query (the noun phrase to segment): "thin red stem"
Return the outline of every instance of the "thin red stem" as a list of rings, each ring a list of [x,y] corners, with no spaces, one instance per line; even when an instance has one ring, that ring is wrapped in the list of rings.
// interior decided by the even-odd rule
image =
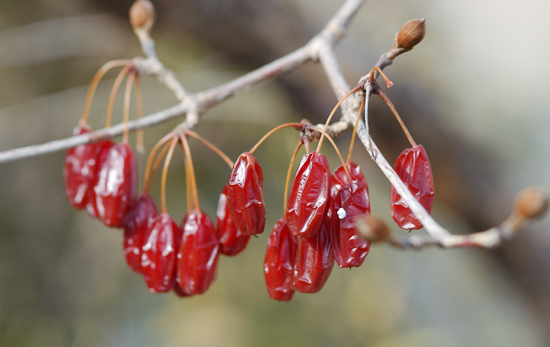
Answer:
[[[147,193],[149,189],[151,177],[151,166],[153,162],[156,153],[161,146],[175,136],[171,133],[165,136],[159,141],[157,143],[152,149],[148,158],[144,174],[144,183],[143,194]]]
[[[286,177],[284,193],[283,210],[283,219],[287,220],[286,219],[287,201],[288,193],[288,189],[290,177],[294,161],[298,152],[301,147],[304,141],[300,140],[297,145],[291,158],[287,173],[287,177]]]
[[[260,139],[258,143],[248,152],[252,155],[254,151],[270,136],[277,131],[284,128],[289,127],[293,127],[299,129],[303,128],[301,123],[286,123],[276,127],[270,131]]]
[[[189,130],[185,130],[185,134],[190,136],[194,138],[203,144],[210,149],[215,153],[223,160],[228,164],[230,168],[232,168],[234,163],[229,159],[229,157],[218,148],[210,142],[205,139],[193,131]]]
[[[364,94],[360,105],[359,110],[351,138],[350,147],[348,152],[347,163],[351,163],[351,157],[353,149],[355,137],[356,137],[356,132],[360,118],[361,118],[363,108],[365,107],[366,99],[366,95]]]
[[[387,77],[383,72],[378,66],[376,66],[371,70],[370,77],[371,81],[373,81],[376,79],[375,76],[375,71],[379,73],[385,81],[388,88],[392,87],[393,86],[393,82],[387,78]]]
[[[332,145],[336,152],[343,166],[347,176],[349,180],[349,182],[352,182],[351,176],[350,174],[347,166],[343,159],[343,158],[338,148],[333,140],[328,134],[324,133],[324,135],[329,141]]]
[[[88,119],[92,101],[96,90],[99,83],[103,76],[111,69],[115,67],[124,66],[131,64],[131,60],[115,60],[106,63],[100,68],[93,78],[88,91],[87,94],[83,111],[80,121],[80,125],[86,125]]]
[[[390,109],[398,121],[401,126],[403,131],[407,137],[410,143],[413,148],[417,146],[417,144],[414,140],[404,123],[398,113],[394,106],[387,96],[378,88],[377,88],[375,92],[378,95],[383,99]]]
[[[185,135],[181,134],[180,137],[185,154],[186,159],[189,166],[189,170],[191,179],[191,187],[195,211],[200,211],[200,208],[197,189],[196,178],[194,170],[193,163],[189,146]]]
[[[128,124],[130,116],[130,105],[132,85],[135,79],[136,72],[131,72],[127,80],[124,98],[123,120],[124,124],[123,139],[123,143],[128,144],[129,135],[129,131]]]
[[[167,214],[166,201],[166,181],[169,164],[171,160],[174,150],[177,144],[178,140],[177,138],[174,138],[170,144],[169,150],[167,155],[165,161],[163,169],[161,184],[161,209],[163,214]]]
[[[107,112],[105,124],[105,128],[106,128],[110,127],[111,123],[113,109],[116,96],[118,90],[123,79],[133,67],[130,65],[128,65],[123,68],[123,69],[118,75],[113,85],[109,99]]]
[[[326,121],[319,143],[316,152],[320,152],[324,137],[323,135],[325,135],[330,121],[338,108],[347,97],[361,89],[361,86],[358,85],[349,92],[342,98],[341,98],[333,109]]]
[[[135,84],[134,84],[136,96],[136,107],[137,119],[141,119],[143,116],[143,105],[142,92],[140,82],[139,74],[136,73],[135,78]],[[136,148],[139,153],[143,154],[145,153],[144,142],[144,133],[143,129],[138,129],[136,135]]]

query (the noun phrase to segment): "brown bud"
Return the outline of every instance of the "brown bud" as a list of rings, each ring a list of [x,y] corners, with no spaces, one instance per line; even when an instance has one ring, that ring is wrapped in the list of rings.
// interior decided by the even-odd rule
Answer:
[[[355,221],[356,229],[363,238],[370,240],[374,242],[378,241],[382,241],[388,239],[390,235],[390,231],[387,225],[384,221],[377,217],[370,215],[365,215],[358,217]]]
[[[130,22],[134,30],[140,29],[148,31],[152,26],[154,22],[155,14],[154,8],[152,4],[149,0],[136,0],[130,9],[129,14]]]
[[[397,47],[407,49],[411,49],[421,41],[424,37],[426,30],[425,19],[415,19],[407,22],[403,25],[397,34],[396,41]]]
[[[531,187],[523,190],[517,195],[515,203],[515,210],[521,217],[529,219],[534,218],[541,217],[547,211],[549,204],[549,200],[547,195],[538,188]]]

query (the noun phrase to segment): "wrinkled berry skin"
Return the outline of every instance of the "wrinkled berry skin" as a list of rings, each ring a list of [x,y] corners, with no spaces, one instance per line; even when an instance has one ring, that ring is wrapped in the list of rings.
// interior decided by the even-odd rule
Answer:
[[[113,141],[107,140],[96,143],[95,159],[96,157],[95,171],[93,174],[93,179],[89,188],[88,197],[86,205],[86,209],[89,215],[97,219],[99,215],[97,210],[96,199],[95,187],[97,183],[98,175],[99,171],[103,165],[108,156],[110,150],[114,145]]]
[[[310,152],[303,156],[295,176],[290,192],[287,208],[287,222],[290,230],[296,236],[302,236],[309,237],[313,236],[320,230],[322,222],[325,216],[329,198],[330,184],[330,172],[327,158],[322,154],[318,152]]]
[[[358,233],[354,222],[355,218],[365,214],[370,214],[370,204],[366,185],[362,184],[358,184],[354,183],[345,185],[341,188],[334,202],[334,208],[332,212],[331,240],[335,261],[340,268],[353,267],[359,267],[364,261],[370,249],[370,241],[361,238]],[[341,219],[337,212],[342,208],[346,215]]]
[[[263,175],[262,168],[253,156],[250,153],[246,152],[240,155],[233,167],[227,187],[227,203],[231,218],[239,230],[246,235],[254,235],[262,233],[264,229],[266,216],[263,191]]]
[[[131,147],[123,143],[111,146],[97,173],[96,182],[94,187],[95,205],[97,216],[106,226],[113,227],[121,227],[126,214],[135,202],[135,198],[137,186],[137,171],[135,155]]]
[[[65,186],[65,191],[70,204],[77,209],[84,209],[89,198],[89,192],[92,188],[97,166],[97,143],[90,143],[76,146],[68,150],[65,157],[63,171]],[[73,132],[73,136],[75,136],[91,132],[92,128],[88,125],[76,127]]]
[[[264,262],[264,275],[267,289],[270,297],[275,300],[282,301],[287,301],[291,300],[295,291],[293,284],[295,262],[298,242],[297,237],[291,233],[285,220],[281,218],[276,223],[272,232],[269,237]]]
[[[216,225],[220,246],[220,253],[227,256],[235,256],[244,250],[251,236],[241,233],[231,218],[227,204],[227,186],[225,186],[220,196],[217,211],[217,218]]]
[[[189,295],[196,294],[202,294],[208,289],[215,276],[216,268],[219,255],[219,243],[216,230],[212,222],[208,216],[201,211],[193,211],[185,217],[182,227],[183,231],[183,238],[177,256],[177,282],[183,292]]]
[[[433,182],[432,171],[428,157],[424,148],[421,144],[413,148],[405,149],[399,156],[396,161],[394,169],[409,190],[425,209],[430,214],[433,205],[434,197],[434,186]],[[391,189],[390,200],[391,214],[395,222],[403,229],[420,229],[422,225],[409,208],[407,204],[392,186]]]
[[[295,289],[303,293],[315,293],[320,291],[326,282],[332,270],[334,262],[334,258],[330,241],[329,228],[330,230],[330,220],[325,218],[322,224],[321,229],[318,233],[311,237],[303,237],[299,238],[297,255],[295,263],[294,284]]]
[[[142,248],[141,269],[150,292],[168,292],[172,287],[173,280],[176,273],[176,255],[181,237],[181,230],[170,216],[165,213],[161,213],[154,221],[152,227],[144,236],[144,243]]]
[[[331,197],[334,201],[342,187],[350,183],[344,167],[341,164],[333,173],[330,178],[331,178]],[[368,185],[367,181],[360,168],[356,163],[352,162],[348,162],[346,165],[348,169],[352,181],[359,185],[365,185],[368,194]]]
[[[126,261],[130,268],[137,273],[141,273],[141,262],[142,248],[144,241],[144,237],[148,231],[152,229],[155,220],[159,213],[155,203],[151,196],[144,194],[139,197],[131,210],[127,214],[123,223],[124,232],[123,237],[123,248]]]

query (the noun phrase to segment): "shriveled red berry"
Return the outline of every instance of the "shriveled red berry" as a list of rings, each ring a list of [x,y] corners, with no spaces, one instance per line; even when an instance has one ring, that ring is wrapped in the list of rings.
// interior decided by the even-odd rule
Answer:
[[[97,213],[97,217],[106,225],[112,227],[120,227],[126,214],[135,201],[137,185],[137,171],[135,155],[131,147],[123,143],[111,146],[105,158],[101,163],[98,171],[94,188],[95,202],[95,206]]]
[[[99,215],[97,210],[96,199],[95,186],[97,183],[98,174],[100,169],[107,158],[110,150],[114,143],[110,140],[105,140],[97,143],[96,145],[94,157],[95,157],[95,169],[93,175],[93,179],[89,188],[89,195],[88,200],[86,204],[86,209],[89,214],[94,218],[98,218]]]
[[[362,238],[357,231],[354,220],[358,217],[365,214],[370,214],[370,204],[366,185],[353,183],[344,185],[340,190],[335,200],[331,218],[332,218],[332,223],[330,235],[335,260],[339,267],[343,268],[348,267],[359,267],[364,261],[369,251],[371,242]]]
[[[349,184],[349,179],[344,168],[341,164],[338,168],[336,168],[331,176],[331,198],[335,200],[338,193],[344,185]],[[365,185],[368,193],[368,185],[367,181],[360,168],[355,162],[346,163],[347,168],[352,181],[359,185]]]
[[[176,271],[176,257],[177,251],[181,237],[181,230],[170,216],[165,213],[161,213],[154,221],[152,227],[144,236],[144,243],[142,249],[141,269],[150,292],[167,292],[172,288],[172,284]]]
[[[251,236],[241,233],[231,218],[227,204],[227,186],[225,186],[220,196],[217,211],[217,220],[216,225],[220,246],[220,253],[227,256],[232,256],[236,255],[244,250]]]
[[[70,204],[77,209],[84,209],[89,198],[89,192],[93,187],[93,182],[97,164],[96,151],[98,143],[89,143],[76,146],[68,150],[65,157],[63,171],[65,186],[65,191]],[[76,127],[73,132],[73,136],[75,136],[91,132],[92,128],[88,125]]]
[[[295,263],[294,286],[297,291],[304,293],[315,293],[320,291],[326,282],[332,270],[334,262],[334,258],[330,241],[329,231],[330,227],[330,221],[325,218],[322,224],[321,229],[318,233],[311,237],[303,237],[299,238],[297,255]]]
[[[280,301],[290,301],[295,291],[293,284],[295,262],[298,242],[296,237],[291,233],[285,220],[281,218],[276,223],[272,232],[269,237],[264,262],[264,276],[269,296],[273,299]]]
[[[253,156],[250,153],[246,152],[241,154],[233,166],[227,187],[227,203],[231,218],[239,230],[246,235],[253,235],[262,233],[264,229],[266,217],[263,190],[263,175],[262,168]]]
[[[432,171],[428,157],[424,148],[422,145],[418,145],[413,148],[405,149],[399,156],[396,161],[394,169],[405,185],[413,195],[430,214],[434,199],[434,186],[433,182]],[[390,202],[391,212],[394,221],[403,229],[420,229],[422,225],[409,208],[408,204],[402,199],[393,186],[391,188]]]
[[[147,193],[139,197],[133,207],[128,213],[123,223],[124,230],[123,241],[123,248],[126,261],[132,270],[138,273],[141,273],[141,261],[142,249],[144,242],[144,237],[147,233],[147,231],[152,229],[155,218],[159,215],[155,202]]]
[[[214,278],[219,254],[219,243],[216,231],[212,222],[208,216],[201,211],[193,211],[185,217],[182,227],[183,231],[183,237],[181,245],[177,254],[177,282],[184,293],[191,294],[203,294],[209,287]]]
[[[293,182],[290,192],[287,208],[287,220],[289,228],[295,236],[304,236],[309,237],[313,236],[320,230],[322,222],[325,217],[330,188],[330,172],[327,158],[322,154],[316,151],[305,154],[301,161]]]

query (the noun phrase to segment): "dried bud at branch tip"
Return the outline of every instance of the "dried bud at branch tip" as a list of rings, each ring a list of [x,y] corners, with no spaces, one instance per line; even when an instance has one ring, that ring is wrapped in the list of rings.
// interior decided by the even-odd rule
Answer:
[[[155,13],[154,8],[152,4],[149,0],[136,0],[132,6],[129,13],[130,22],[135,31],[139,29],[149,31],[152,26],[154,22],[155,17]]]
[[[390,231],[387,225],[384,221],[377,217],[370,215],[365,214],[359,217],[355,220],[356,228],[362,237],[368,240],[373,241],[380,241],[388,239],[390,235]]]
[[[538,188],[531,187],[523,190],[517,195],[515,205],[515,210],[521,217],[529,219],[534,218],[540,217],[545,214],[548,208],[549,204],[549,200],[547,195]]]
[[[424,38],[426,30],[425,19],[414,19],[416,20],[411,20],[404,24],[397,34],[396,41],[397,47],[407,49],[412,49],[416,45]]]

